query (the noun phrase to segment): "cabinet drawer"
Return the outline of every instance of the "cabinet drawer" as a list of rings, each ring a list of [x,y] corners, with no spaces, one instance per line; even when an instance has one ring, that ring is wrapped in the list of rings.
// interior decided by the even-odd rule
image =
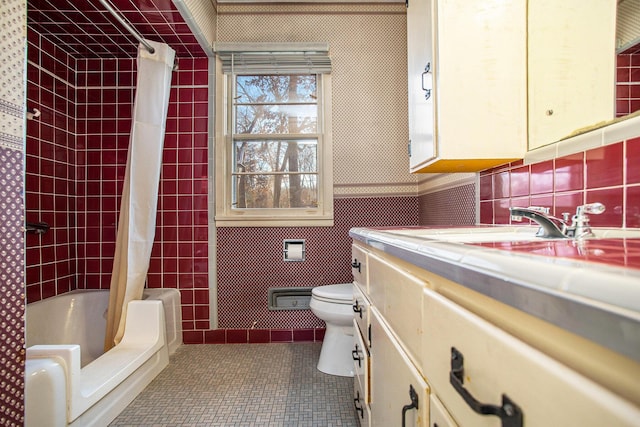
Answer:
[[[354,285],[353,303],[354,317],[357,329],[359,329],[367,349],[370,345],[369,320],[370,302],[363,292],[359,283],[355,282]]]
[[[363,392],[362,386],[360,382],[356,379],[354,382],[354,406],[359,424],[360,427],[370,427],[371,423],[370,408],[364,397],[366,393]]]
[[[371,255],[369,263],[371,302],[383,315],[387,323],[403,345],[410,357],[418,367],[422,365],[422,295],[425,283],[414,276],[388,263],[384,260]],[[372,300],[375,295],[376,301]]]
[[[352,350],[352,355],[354,362],[354,381],[360,382],[361,395],[364,402],[368,404],[370,402],[369,387],[368,388],[369,380],[369,353],[368,348],[365,344],[360,333],[353,333],[353,340],[354,342]],[[358,327],[354,319],[354,326],[357,332]]]
[[[429,427],[457,427],[457,425],[444,406],[440,401],[435,395],[431,394],[430,399],[430,414]]]
[[[374,306],[371,311],[372,344],[371,351],[371,387],[371,412],[372,426],[379,427],[399,426],[403,417],[407,426],[427,426],[429,414],[429,387],[423,378],[387,326]]]
[[[352,246],[352,263],[351,263],[353,279],[362,286],[366,294],[369,290],[368,285],[367,263],[368,265],[368,251],[364,248],[354,243]]]
[[[462,397],[464,393],[482,403],[505,407],[510,402],[521,409],[525,426],[637,426],[640,419],[640,409],[479,317],[429,289],[425,289],[423,301],[424,307],[424,372],[435,392],[459,426],[501,426],[499,417],[491,415],[480,415],[473,411]]]

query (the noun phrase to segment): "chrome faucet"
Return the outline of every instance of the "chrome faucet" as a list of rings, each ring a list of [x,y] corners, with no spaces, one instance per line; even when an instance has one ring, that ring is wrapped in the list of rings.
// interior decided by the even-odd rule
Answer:
[[[594,236],[589,224],[589,218],[587,214],[600,214],[605,211],[605,206],[601,203],[598,202],[589,204],[578,206],[576,210],[576,214],[571,217],[571,224],[569,224],[570,213],[563,213],[563,220],[549,215],[549,208],[543,207],[530,207],[526,208],[514,207],[509,208],[512,221],[522,221],[523,217],[529,219],[537,223],[540,227],[535,236],[546,238],[566,238],[581,239]]]

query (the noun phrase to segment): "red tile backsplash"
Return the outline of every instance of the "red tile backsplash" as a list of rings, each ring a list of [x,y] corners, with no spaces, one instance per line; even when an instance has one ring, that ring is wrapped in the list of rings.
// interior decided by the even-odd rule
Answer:
[[[586,152],[586,165],[585,172],[587,189],[622,185],[623,179],[623,142],[619,143],[610,145],[590,150]]]
[[[626,173],[626,183],[629,184],[640,183],[640,137],[626,140],[626,155],[625,159]]]
[[[531,176],[530,177],[530,186],[531,194],[539,194],[552,193],[554,188],[554,160],[550,160],[530,165]]]
[[[573,215],[577,206],[598,201],[605,204],[606,210],[602,215],[591,215],[591,224],[598,227],[640,227],[640,184],[640,137],[633,137],[628,140],[523,167],[520,163],[504,165],[481,173],[480,186],[480,224],[507,224],[511,222],[508,211],[509,207],[528,203],[533,206],[549,207],[552,214],[560,218],[564,212]],[[511,174],[511,195],[506,195],[503,190],[495,193],[493,197],[487,197],[491,192],[491,185],[495,188],[496,182],[503,182],[506,172]],[[519,177],[527,174],[527,166],[530,172],[530,194],[526,195],[524,179]]]
[[[602,214],[596,215],[590,215],[590,222],[592,226],[599,227],[622,227],[624,218],[623,189],[622,187],[618,187],[614,188],[608,188],[593,190],[588,190],[586,193],[586,203],[590,203],[599,202],[605,204],[606,210]]]
[[[512,197],[516,197],[520,196],[529,195],[531,191],[530,188],[530,166],[520,166],[522,167],[517,167],[511,170],[510,179],[510,193]]]
[[[631,227],[640,228],[640,186],[636,185],[637,186],[628,186],[626,189],[626,207],[625,211],[626,225],[627,227]]]
[[[555,192],[580,190],[584,189],[584,153],[578,153],[555,159],[554,180],[554,188]]]

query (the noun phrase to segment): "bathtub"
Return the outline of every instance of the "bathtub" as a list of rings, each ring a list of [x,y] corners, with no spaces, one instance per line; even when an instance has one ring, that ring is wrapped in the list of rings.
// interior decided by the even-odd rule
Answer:
[[[122,342],[103,354],[104,339],[109,290],[78,290],[26,305],[26,342],[27,350],[25,372],[25,426],[106,426],[168,365],[169,357],[182,343],[180,295],[176,289],[146,289],[142,300],[129,303],[125,330]]]

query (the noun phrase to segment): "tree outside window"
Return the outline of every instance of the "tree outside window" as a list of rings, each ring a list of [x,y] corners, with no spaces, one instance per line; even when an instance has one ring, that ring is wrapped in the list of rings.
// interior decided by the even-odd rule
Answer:
[[[318,79],[315,74],[297,75],[237,75],[234,80],[232,156],[232,209],[314,208],[318,207],[318,145],[321,141],[321,134],[319,130]]]

